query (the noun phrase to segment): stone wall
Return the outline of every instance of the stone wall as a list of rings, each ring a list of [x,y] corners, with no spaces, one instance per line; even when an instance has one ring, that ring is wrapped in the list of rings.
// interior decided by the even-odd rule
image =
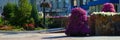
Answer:
[[[105,12],[95,12],[91,14],[88,21],[89,25],[91,29],[91,34],[96,35],[110,36],[113,35],[120,35],[120,14],[119,13]]]

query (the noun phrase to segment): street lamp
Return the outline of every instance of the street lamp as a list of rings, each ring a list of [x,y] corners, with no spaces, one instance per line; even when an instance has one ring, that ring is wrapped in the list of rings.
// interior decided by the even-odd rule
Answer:
[[[45,12],[45,8],[50,8],[51,6],[51,4],[47,2],[45,2],[45,0],[43,0],[43,1],[40,5],[41,8],[42,6],[43,12],[43,21],[44,27],[46,27],[47,29],[45,20],[46,16],[45,18],[46,13]]]

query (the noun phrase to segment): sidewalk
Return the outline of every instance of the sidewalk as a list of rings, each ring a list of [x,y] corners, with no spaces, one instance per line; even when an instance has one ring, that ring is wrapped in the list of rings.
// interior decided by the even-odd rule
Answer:
[[[57,31],[64,31],[64,29],[62,28],[55,28],[55,29],[41,30],[43,31],[37,30],[39,31],[27,31],[17,32],[11,31],[3,32],[5,31],[0,31],[0,40],[120,40],[120,36],[96,36],[82,37],[68,37],[64,34],[66,33],[60,33]],[[46,34],[46,32],[47,32],[47,33]]]
[[[0,40],[120,40],[120,37],[118,36],[98,36],[84,37],[65,37],[67,36],[63,33],[47,33],[49,34],[43,33],[22,33],[14,34],[10,34],[0,33]]]
[[[47,33],[49,34],[43,33],[23,33],[11,34],[7,33],[9,34],[5,33],[0,33],[0,40],[54,40],[49,38],[50,37],[64,37],[66,35],[63,33]]]

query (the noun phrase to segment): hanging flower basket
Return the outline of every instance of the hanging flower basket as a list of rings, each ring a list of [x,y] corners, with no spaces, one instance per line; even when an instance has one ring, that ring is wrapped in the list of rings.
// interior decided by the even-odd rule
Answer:
[[[44,2],[40,4],[40,7],[50,8],[51,6],[51,4],[47,2]]]

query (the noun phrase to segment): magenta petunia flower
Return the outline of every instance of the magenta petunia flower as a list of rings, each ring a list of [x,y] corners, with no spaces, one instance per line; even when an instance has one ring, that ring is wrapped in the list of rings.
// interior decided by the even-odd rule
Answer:
[[[81,35],[86,34],[90,33],[90,30],[88,28],[87,24],[87,20],[86,11],[84,9],[80,8],[73,8],[71,14],[69,22],[68,27],[67,27],[65,32],[67,36],[83,36]]]
[[[102,12],[116,12],[113,4],[111,3],[106,3],[103,5]]]

